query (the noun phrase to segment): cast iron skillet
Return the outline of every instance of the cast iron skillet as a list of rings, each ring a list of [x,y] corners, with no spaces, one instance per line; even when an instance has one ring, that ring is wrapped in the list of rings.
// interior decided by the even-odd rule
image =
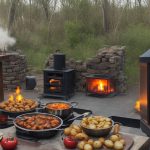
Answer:
[[[63,126],[63,120],[59,117],[51,114],[45,113],[41,113],[35,112],[33,113],[28,113],[21,115],[17,116],[15,120],[14,118],[13,124],[14,123],[15,128],[16,126],[16,132],[19,131],[24,132],[22,133],[27,134],[33,137],[39,138],[39,139],[43,138],[47,138],[52,137],[55,135],[56,135],[57,131],[61,130],[63,130],[59,128]],[[56,118],[60,121],[60,123],[57,127],[48,129],[36,130],[27,129],[19,126],[18,124],[17,126],[16,119],[23,118],[23,116],[27,116],[25,115],[30,116],[37,115],[39,114],[48,116],[52,116]]]
[[[38,104],[37,105],[35,108],[25,111],[16,112],[12,112],[2,109],[0,109],[0,112],[4,114],[9,116],[10,117],[14,118],[22,114],[29,113],[36,112],[36,110],[39,106],[39,102],[38,101],[34,101]]]

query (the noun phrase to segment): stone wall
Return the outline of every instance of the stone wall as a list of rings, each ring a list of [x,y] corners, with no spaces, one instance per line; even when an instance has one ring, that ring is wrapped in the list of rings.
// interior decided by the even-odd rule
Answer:
[[[21,54],[17,53],[8,53],[4,55],[7,55],[7,57],[3,62],[3,77],[4,89],[13,89],[17,87],[15,86],[21,85],[21,84],[25,79],[27,67],[27,64],[25,56]]]
[[[66,67],[68,68],[72,68],[76,70],[76,83],[75,81],[77,91],[85,91],[86,83],[85,78],[86,80],[85,76],[89,74],[93,74],[110,75],[115,79],[116,86],[117,92],[121,93],[125,93],[127,89],[127,78],[125,75],[124,68],[125,70],[125,47],[113,46],[111,47],[106,47],[102,49],[99,49],[96,56],[90,58],[85,61],[77,61],[71,58],[66,60]],[[46,67],[53,67],[53,54],[51,54],[46,62]]]

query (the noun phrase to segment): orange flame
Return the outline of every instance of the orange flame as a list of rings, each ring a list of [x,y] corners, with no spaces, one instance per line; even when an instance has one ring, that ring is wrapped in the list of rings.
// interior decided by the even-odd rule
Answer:
[[[100,91],[104,91],[105,89],[104,90],[104,85],[102,81],[100,80],[98,84],[98,90]]]
[[[14,96],[12,95],[10,95],[8,99],[10,102],[14,101]]]
[[[8,100],[12,102],[12,101],[21,102],[22,102],[24,98],[21,94],[21,91],[19,86],[17,86],[15,93],[9,96]]]
[[[138,99],[135,104],[135,107],[136,111],[140,112],[140,101]]]
[[[16,91],[16,95],[19,95],[21,92],[20,88],[21,87],[17,86]]]
[[[110,85],[112,84],[110,82],[112,81],[105,79],[89,79],[88,86],[88,90],[96,93],[106,93],[104,94],[114,92],[114,87]]]

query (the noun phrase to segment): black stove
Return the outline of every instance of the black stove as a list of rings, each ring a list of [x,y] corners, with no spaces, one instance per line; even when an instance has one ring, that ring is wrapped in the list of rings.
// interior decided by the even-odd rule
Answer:
[[[54,54],[54,64],[53,68],[48,68],[44,69],[44,91],[43,96],[45,97],[49,97],[62,98],[66,100],[67,99],[74,95],[75,83],[75,70],[73,69],[69,69],[65,68],[65,56],[64,54],[56,53],[58,54]]]

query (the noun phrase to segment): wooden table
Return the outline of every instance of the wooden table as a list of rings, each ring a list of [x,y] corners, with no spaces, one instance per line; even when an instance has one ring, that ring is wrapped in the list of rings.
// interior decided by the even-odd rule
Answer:
[[[66,149],[63,144],[60,133],[59,132],[56,136],[51,138],[51,139],[35,142],[28,141],[21,139],[19,139],[19,142],[16,150],[29,150],[27,149],[34,150],[66,150]],[[122,133],[130,136],[134,139],[134,144],[132,148],[130,149],[133,150],[149,150],[147,149],[140,149],[143,144],[149,141],[146,146],[148,147],[150,144],[150,142],[149,137],[141,136],[139,136],[134,134]],[[2,132],[5,134],[3,135],[9,136],[7,135],[15,136],[15,127],[11,127],[6,129],[1,129],[0,132]],[[2,148],[0,148],[0,150],[2,150]]]
[[[3,74],[2,61],[8,56],[6,55],[0,55],[0,102],[4,100],[4,96],[3,85]]]

